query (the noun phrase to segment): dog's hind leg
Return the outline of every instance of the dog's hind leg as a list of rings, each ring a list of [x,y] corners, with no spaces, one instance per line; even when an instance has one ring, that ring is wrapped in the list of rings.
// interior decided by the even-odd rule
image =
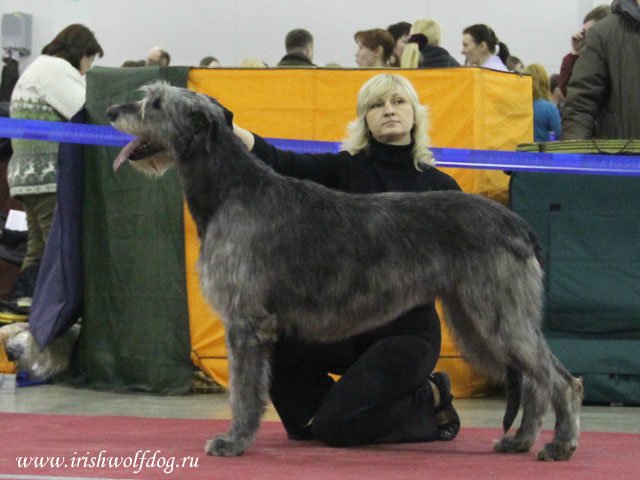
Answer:
[[[521,339],[513,339],[512,333],[504,330],[514,318],[505,319],[500,317],[503,313],[492,304],[481,299],[478,295],[467,290],[458,290],[457,295],[442,296],[442,300],[448,324],[453,328],[456,340],[463,356],[482,372],[504,381],[509,371],[523,381],[513,383],[518,388],[522,387],[521,398],[523,413],[521,426],[514,435],[506,435],[495,443],[494,450],[502,452],[528,452],[537,439],[541,426],[541,419],[547,409],[550,390],[538,386],[544,378],[544,373],[535,371],[536,367],[533,356],[523,359],[520,344],[530,344],[531,340],[525,336]],[[508,401],[516,403],[507,406],[508,415],[513,417],[517,414],[519,392],[512,392]],[[511,352],[515,350],[515,360]]]
[[[208,441],[205,448],[207,454],[217,456],[236,456],[242,454],[252,443],[259,426],[268,398],[271,355],[274,340],[271,336],[257,330],[252,323],[236,318],[226,322],[226,334],[228,357],[230,373],[230,396],[232,419],[229,431]]]
[[[551,377],[551,381],[553,389],[551,401],[556,415],[555,434],[552,442],[545,445],[538,455],[539,459],[544,461],[557,460],[567,460],[571,457],[577,446],[580,428],[579,414],[583,396],[583,387],[581,379],[575,378],[564,368],[553,354],[549,351],[554,367]]]
[[[466,274],[457,280],[455,290],[443,298],[443,302],[453,314],[450,319],[448,310],[446,319],[455,332],[461,352],[477,367],[504,380],[509,371],[513,378],[522,378],[522,391],[521,400],[523,413],[520,427],[514,435],[506,435],[495,443],[494,450],[502,452],[525,452],[530,450],[537,439],[542,425],[542,418],[548,407],[551,388],[549,381],[552,365],[548,355],[542,355],[547,349],[540,330],[542,318],[541,314],[543,293],[542,274],[539,264],[535,258],[521,260],[507,253],[494,255],[488,258],[472,258],[465,263]],[[507,408],[507,424],[510,424],[517,408],[518,398],[517,392],[511,392],[507,400],[514,404]],[[510,386],[520,388],[519,382],[512,381]]]
[[[523,372],[522,391],[522,418],[520,426],[514,435],[505,435],[494,444],[494,451],[509,453],[527,452],[531,449],[538,437],[542,426],[542,419],[548,408],[551,389],[548,383],[548,374],[545,379],[545,371],[549,371],[542,366],[538,366],[538,371],[532,372],[530,366]]]

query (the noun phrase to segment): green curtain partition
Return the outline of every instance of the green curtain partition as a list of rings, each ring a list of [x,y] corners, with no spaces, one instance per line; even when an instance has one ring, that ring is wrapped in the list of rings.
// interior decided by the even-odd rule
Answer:
[[[514,173],[511,180],[510,197],[512,209],[528,220],[539,234],[545,251],[547,298],[545,332],[554,352],[573,373],[582,376],[585,382],[585,401],[596,403],[617,403],[640,404],[640,177],[521,173]]]
[[[183,202],[176,172],[171,170],[162,179],[148,179],[127,165],[114,174],[112,165],[119,148],[90,146],[85,149],[85,164],[82,247],[85,293],[81,334],[72,363],[72,382],[78,385],[111,390],[137,390],[168,394],[184,393],[190,388],[193,367],[189,356],[190,346],[184,258]],[[93,124],[108,124],[106,109],[111,105],[141,98],[140,86],[156,80],[166,81],[177,86],[186,86],[189,68],[94,68],[88,73],[87,108],[89,122]]]

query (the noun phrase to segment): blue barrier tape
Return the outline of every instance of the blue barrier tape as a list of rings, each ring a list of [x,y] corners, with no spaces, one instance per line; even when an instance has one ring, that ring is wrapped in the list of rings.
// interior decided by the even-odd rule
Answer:
[[[520,152],[431,148],[438,167],[456,167],[504,170],[514,172],[536,172],[578,174],[611,175],[620,176],[640,176],[640,156],[631,156],[592,154]]]
[[[438,167],[490,169],[512,171],[582,174],[614,175],[623,176],[640,176],[640,156],[619,156],[596,154],[578,154],[498,151],[448,148],[431,148]],[[329,142],[277,139],[268,138],[267,141],[278,148],[303,153],[322,153],[339,151],[340,143]]]
[[[622,156],[616,155],[518,152],[441,148],[432,148],[437,166],[444,167],[490,169],[514,171],[631,176],[640,176],[640,156]],[[0,137],[119,147],[125,146],[133,137],[118,131],[111,126],[79,124],[18,119],[0,118]],[[268,138],[267,141],[278,148],[303,153],[319,153],[338,152],[340,143],[330,142]]]
[[[62,122],[51,122],[21,119],[12,119],[0,116],[0,137],[70,143],[109,146],[125,146],[133,137],[117,130],[110,126],[81,124]]]

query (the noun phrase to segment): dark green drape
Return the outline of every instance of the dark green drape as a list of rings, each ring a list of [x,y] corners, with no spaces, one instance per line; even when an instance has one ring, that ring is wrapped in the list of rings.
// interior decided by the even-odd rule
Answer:
[[[137,390],[168,394],[184,393],[190,388],[192,371],[185,276],[182,196],[176,172],[171,169],[162,179],[148,179],[125,164],[115,175],[111,166],[119,148],[93,146],[85,148],[85,166],[82,240],[85,293],[81,334],[72,364],[72,381],[76,384],[95,388],[115,390]],[[111,105],[141,98],[140,86],[155,80],[166,81],[177,86],[186,86],[188,68],[146,68],[93,68],[87,76],[87,105],[88,121],[93,124],[108,124],[106,109]]]
[[[531,223],[540,237],[546,256],[545,266],[547,294],[545,333],[554,352],[570,371],[585,378],[585,401],[597,403],[619,403],[640,404],[640,274],[640,177],[522,173],[512,175],[510,189],[511,207]]]

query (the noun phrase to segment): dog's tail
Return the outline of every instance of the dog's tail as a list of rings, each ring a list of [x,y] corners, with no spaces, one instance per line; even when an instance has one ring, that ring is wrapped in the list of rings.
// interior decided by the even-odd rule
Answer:
[[[506,403],[506,410],[503,419],[503,429],[505,433],[508,432],[517,416],[521,404],[522,384],[523,378],[521,370],[509,367],[507,369],[505,385]]]

